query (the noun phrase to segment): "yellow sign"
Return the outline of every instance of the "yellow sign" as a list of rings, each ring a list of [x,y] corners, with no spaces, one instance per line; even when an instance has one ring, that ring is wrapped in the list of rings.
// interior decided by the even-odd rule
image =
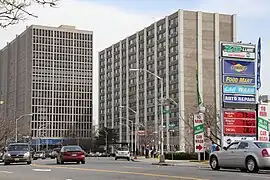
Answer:
[[[247,70],[247,66],[246,66],[239,64],[234,64],[236,65],[232,65],[231,68],[233,70],[239,73],[239,72],[243,72]]]

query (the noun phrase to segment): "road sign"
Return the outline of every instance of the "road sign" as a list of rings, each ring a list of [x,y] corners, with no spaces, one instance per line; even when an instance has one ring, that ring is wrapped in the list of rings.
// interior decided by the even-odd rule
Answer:
[[[199,113],[201,114],[194,114],[194,134],[195,148],[195,152],[197,153],[204,152],[205,143],[204,136],[204,118],[203,114]]]
[[[258,128],[257,133],[258,131],[258,140],[260,141],[264,141],[268,142],[269,140],[269,121],[267,117],[269,115],[267,114],[268,106],[266,105],[258,105],[258,126],[257,126]]]

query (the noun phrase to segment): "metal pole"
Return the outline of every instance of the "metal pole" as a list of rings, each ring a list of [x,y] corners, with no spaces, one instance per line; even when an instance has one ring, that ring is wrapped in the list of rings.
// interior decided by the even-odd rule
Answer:
[[[164,92],[163,87],[163,81],[164,80],[160,79],[161,85],[161,153],[159,162],[162,163],[166,162],[165,161],[164,153],[164,149],[163,145],[164,141],[163,124],[164,124],[163,113],[163,99],[164,101],[163,96],[163,90]]]
[[[137,153],[137,132],[138,124],[135,124],[135,138],[134,136],[135,142],[135,147],[134,156],[136,159]],[[139,123],[138,114],[138,112],[136,112],[135,116],[136,114],[136,119],[137,123]]]
[[[18,126],[17,128],[18,123],[18,119],[16,119],[15,124],[16,124],[15,127],[16,125],[15,130],[15,140],[16,144],[18,140],[18,133],[17,135],[18,131]]]
[[[134,151],[133,146],[133,142],[134,144],[133,140],[134,136],[133,135],[133,129],[134,131],[133,126],[133,121],[131,124],[131,129],[132,127],[131,132],[131,150],[133,154],[133,149]]]
[[[108,149],[107,151],[108,148],[108,142],[107,141],[108,135],[107,131],[106,134],[105,144],[106,148],[106,156],[107,154]]]

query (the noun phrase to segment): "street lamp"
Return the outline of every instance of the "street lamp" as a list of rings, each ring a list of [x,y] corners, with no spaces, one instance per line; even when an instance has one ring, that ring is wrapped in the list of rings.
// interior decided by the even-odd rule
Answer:
[[[137,152],[137,126],[135,126],[135,138],[134,136],[135,140],[134,138],[135,144],[135,150],[134,153],[136,158]],[[133,122],[131,122],[135,124],[139,122],[139,121],[138,117],[139,119],[138,112],[129,107],[127,108],[134,113],[136,117],[135,123]],[[127,106],[119,106],[120,108],[121,109]],[[133,142],[132,144],[132,153],[133,151]],[[132,127],[132,131],[133,133],[133,129]],[[133,140],[133,136],[132,134],[132,138]]]
[[[131,133],[131,137],[132,135],[131,142],[131,150],[133,153],[133,142],[134,144],[133,139],[133,132],[134,128],[133,124],[134,122],[130,120],[123,117],[118,117],[121,119],[125,119],[129,121],[130,123],[131,121],[131,130],[132,128]],[[128,127],[128,126],[127,125],[127,127]],[[136,137],[136,136],[135,135],[135,137]],[[136,143],[136,142],[135,141],[135,143]],[[135,146],[136,146],[136,145],[135,144]]]
[[[163,111],[163,98],[164,100],[163,93],[164,89],[163,87],[164,83],[163,85],[163,79],[159,76],[146,69],[128,69],[131,71],[136,71],[140,72],[144,71],[152,75],[156,78],[160,80],[161,84],[161,103],[162,101],[160,108],[161,106],[161,124],[163,127],[164,122]],[[164,139],[163,128],[161,130],[161,153],[159,162],[162,163],[166,162],[165,161],[164,150],[164,146],[163,148],[164,141],[163,143]]]
[[[25,114],[23,115],[22,115],[15,120],[15,126],[16,124],[15,131],[15,136],[16,134],[15,140],[17,144],[18,138],[18,133],[17,135],[18,131],[18,119],[19,121],[22,117],[27,116],[32,116],[32,114]]]

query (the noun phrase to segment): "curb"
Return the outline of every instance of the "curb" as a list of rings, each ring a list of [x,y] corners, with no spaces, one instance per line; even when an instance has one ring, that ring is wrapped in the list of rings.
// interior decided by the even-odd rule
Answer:
[[[152,165],[166,166],[176,166],[174,164],[162,163],[152,163]]]

